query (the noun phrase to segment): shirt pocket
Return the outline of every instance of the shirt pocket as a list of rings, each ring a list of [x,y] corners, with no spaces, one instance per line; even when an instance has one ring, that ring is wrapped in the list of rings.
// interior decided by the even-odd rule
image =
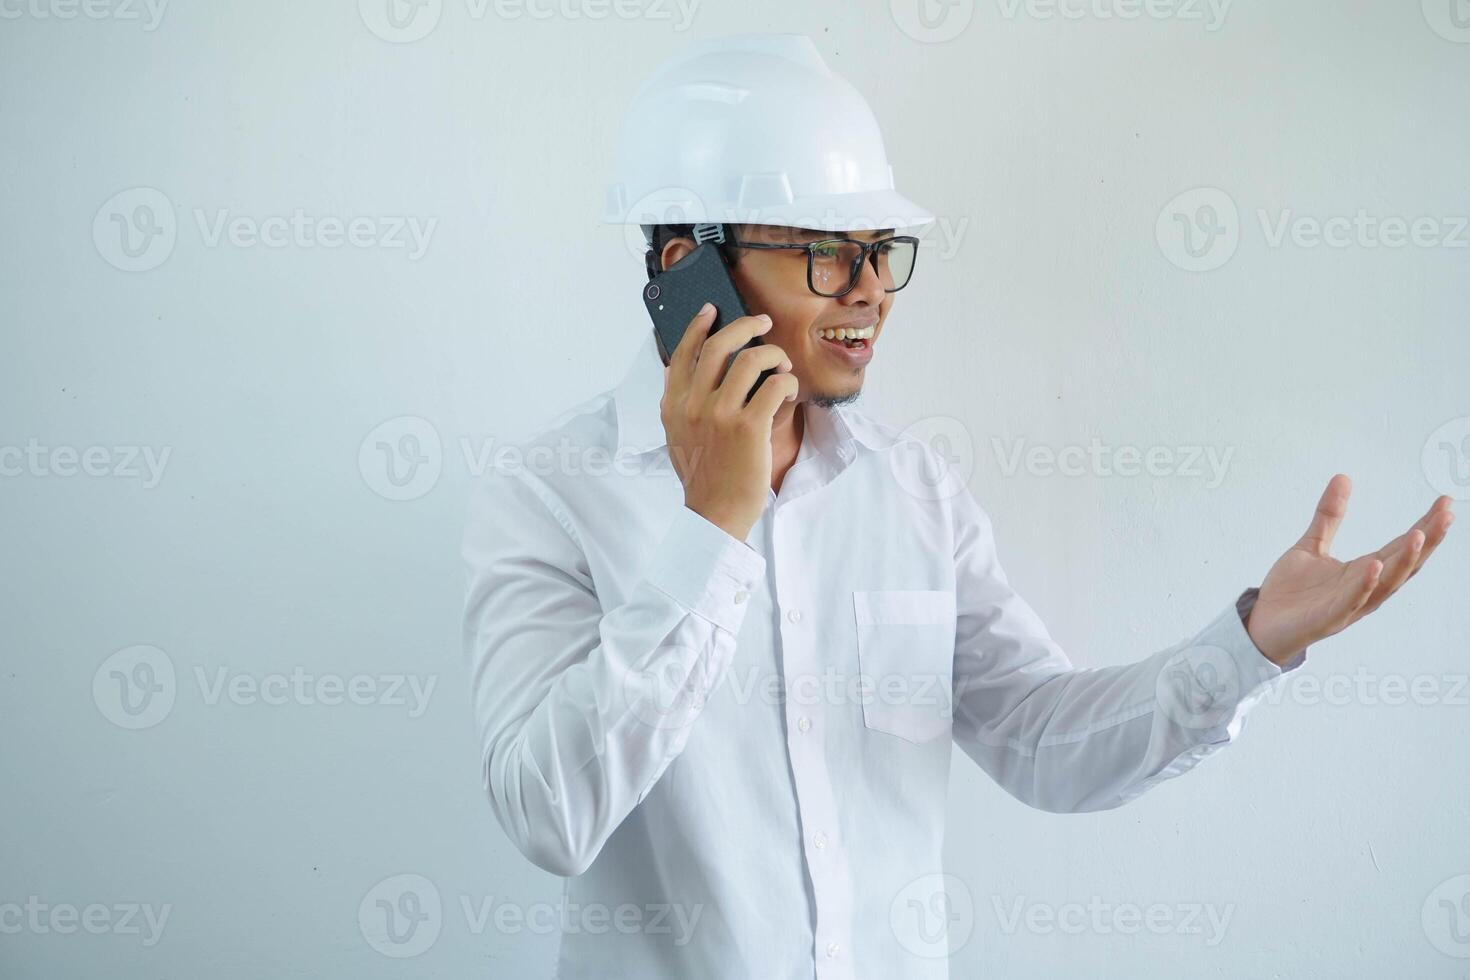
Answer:
[[[919,744],[949,732],[952,722],[952,681],[956,611],[955,593],[951,590],[877,590],[853,592],[863,718],[865,727]]]

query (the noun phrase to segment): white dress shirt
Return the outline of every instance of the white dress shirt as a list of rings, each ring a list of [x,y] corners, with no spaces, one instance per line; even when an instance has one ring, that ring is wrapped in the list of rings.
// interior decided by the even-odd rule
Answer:
[[[650,335],[620,386],[568,411],[490,473],[474,489],[464,546],[469,578],[463,634],[490,808],[518,849],[539,866],[565,878],[559,978],[947,978],[942,847],[952,743],[1016,798],[1044,811],[1073,812],[1114,808],[1190,768],[1241,735],[1246,713],[1282,674],[1248,639],[1233,597],[1197,635],[1126,666],[1076,670],[1026,602],[1012,590],[998,561],[989,518],[966,488],[936,493],[934,451],[849,407],[807,408],[799,455],[744,542],[685,507],[658,413],[664,371]]]

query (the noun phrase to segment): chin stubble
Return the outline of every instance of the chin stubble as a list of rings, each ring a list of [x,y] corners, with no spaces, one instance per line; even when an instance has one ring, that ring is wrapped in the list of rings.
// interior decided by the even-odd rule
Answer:
[[[810,398],[810,402],[814,407],[827,408],[852,403],[858,399],[862,389],[858,388],[846,394],[839,395],[823,394],[815,394]]]

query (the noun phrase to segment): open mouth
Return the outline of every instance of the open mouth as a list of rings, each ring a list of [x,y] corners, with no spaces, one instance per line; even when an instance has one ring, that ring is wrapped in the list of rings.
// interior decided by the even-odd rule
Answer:
[[[817,331],[819,338],[824,341],[851,349],[865,349],[869,346],[876,331],[874,325],[864,327],[828,328]]]

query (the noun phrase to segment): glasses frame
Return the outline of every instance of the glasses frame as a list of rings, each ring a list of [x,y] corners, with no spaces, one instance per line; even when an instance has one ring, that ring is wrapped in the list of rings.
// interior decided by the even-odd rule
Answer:
[[[919,241],[918,237],[906,235],[893,235],[869,242],[851,238],[828,238],[806,243],[770,243],[729,240],[726,244],[742,248],[768,250],[799,250],[807,252],[807,286],[812,293],[827,298],[838,298],[845,295],[855,287],[861,278],[861,266],[871,256],[875,275],[878,271],[876,261],[876,251],[879,247],[895,242],[902,242],[912,245],[914,252],[914,262],[905,281],[891,289],[884,288],[885,293],[896,292],[904,288],[912,279],[917,262]],[[814,263],[814,251],[816,247],[834,243],[851,243],[860,245],[861,250],[850,268],[848,285],[839,293],[831,294],[820,292],[815,288],[813,279]]]

